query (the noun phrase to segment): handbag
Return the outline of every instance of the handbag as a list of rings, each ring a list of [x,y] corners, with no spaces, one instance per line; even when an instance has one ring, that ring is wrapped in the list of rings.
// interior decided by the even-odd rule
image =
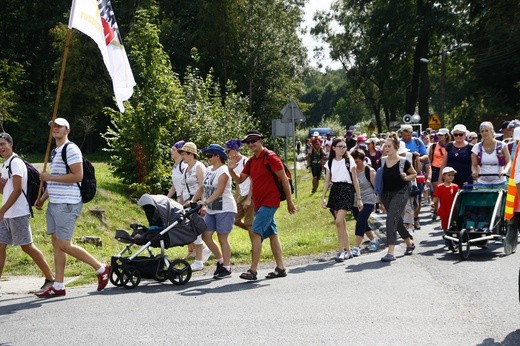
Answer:
[[[418,187],[415,181],[414,179],[414,181],[409,183],[410,197],[415,197],[419,196],[420,192]]]

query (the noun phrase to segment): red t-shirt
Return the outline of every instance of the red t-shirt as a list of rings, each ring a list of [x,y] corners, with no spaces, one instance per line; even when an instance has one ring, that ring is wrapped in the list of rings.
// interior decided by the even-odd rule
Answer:
[[[459,189],[459,187],[457,184],[451,183],[450,186],[446,186],[444,183],[437,186],[434,191],[434,196],[438,198],[440,206],[439,205],[437,214],[441,217],[446,217],[450,215],[452,205],[454,201],[455,196]]]
[[[274,173],[284,169],[283,164],[279,157],[273,153],[271,153],[265,157],[268,151],[265,147],[258,156],[252,156],[247,162],[242,172],[240,172],[250,176],[252,183],[252,199],[255,210],[258,210],[262,206],[278,208],[280,205],[280,194],[273,176],[266,166],[268,163]]]

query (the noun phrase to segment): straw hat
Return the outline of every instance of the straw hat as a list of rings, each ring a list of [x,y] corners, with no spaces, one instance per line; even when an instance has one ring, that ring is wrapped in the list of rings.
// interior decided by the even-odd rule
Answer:
[[[192,142],[186,142],[180,150],[181,151],[192,153],[197,157],[198,157],[198,153],[197,146]]]

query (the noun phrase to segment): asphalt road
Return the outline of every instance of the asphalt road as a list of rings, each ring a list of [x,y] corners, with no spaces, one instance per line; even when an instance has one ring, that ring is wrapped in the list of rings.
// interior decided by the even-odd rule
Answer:
[[[381,252],[363,255],[339,264],[333,262],[327,257],[302,265],[290,267],[287,278],[249,282],[240,280],[236,271],[231,278],[217,281],[207,276],[197,276],[184,286],[176,287],[170,283],[142,282],[137,288],[129,290],[110,286],[99,294],[93,286],[68,289],[66,297],[44,300],[25,294],[9,294],[0,298],[0,345],[135,345],[139,344],[176,345],[194,344],[241,345],[251,344],[310,345],[520,345],[518,282],[519,254],[503,257],[503,249],[491,243],[487,249],[472,250],[469,261],[460,262],[458,256],[443,250],[440,230],[430,225],[424,225],[415,235],[417,250],[412,256],[403,256],[404,244],[397,248],[398,259],[390,264],[380,262]],[[258,275],[262,278],[268,271],[264,268]]]

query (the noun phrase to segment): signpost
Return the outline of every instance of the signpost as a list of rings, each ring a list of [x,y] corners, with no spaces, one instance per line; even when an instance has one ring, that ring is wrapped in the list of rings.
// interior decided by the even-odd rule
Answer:
[[[282,116],[281,123],[292,123],[293,150],[294,172],[294,176],[293,180],[295,189],[295,198],[297,198],[297,160],[296,147],[295,126],[295,122],[297,121],[301,122],[305,121],[305,118],[298,106],[293,100],[283,107],[281,111]]]

